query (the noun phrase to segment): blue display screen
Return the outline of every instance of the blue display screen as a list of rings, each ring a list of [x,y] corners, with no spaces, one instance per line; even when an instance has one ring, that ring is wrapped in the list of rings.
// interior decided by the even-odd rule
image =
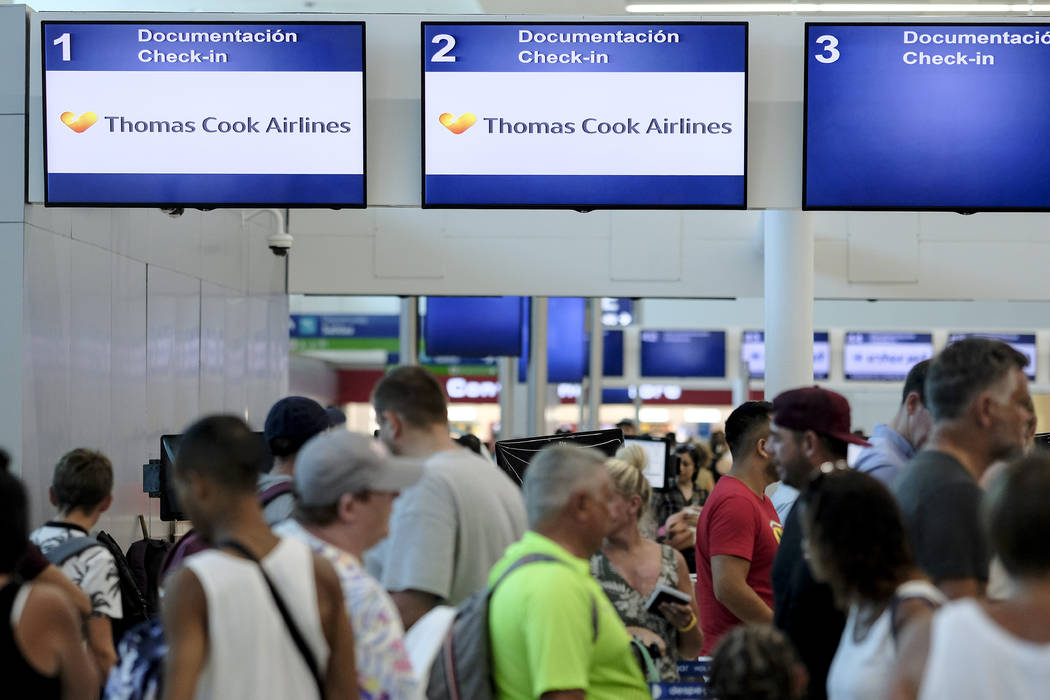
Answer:
[[[1045,127],[1050,118],[1050,32],[1047,25],[916,24],[806,24],[805,168],[803,206],[808,209],[991,210],[1044,210],[1050,208],[1050,135]]]
[[[641,332],[641,377],[726,377],[726,336],[724,331],[645,330]]]
[[[359,22],[245,23],[179,22],[42,22],[46,205],[363,207],[365,203],[364,24]]]
[[[584,376],[589,376],[589,335],[586,331],[586,299],[571,297],[553,297],[548,299],[548,383],[580,383]],[[603,377],[622,377],[624,362],[624,334],[622,330],[604,329],[603,334]],[[526,383],[530,348],[529,317],[528,310],[524,316],[521,353],[518,368],[518,381]],[[530,300],[525,298],[525,309],[530,309]]]
[[[765,356],[764,331],[745,331],[742,338],[741,353],[741,360],[747,364],[750,377],[754,379],[764,379],[765,371]],[[830,369],[830,353],[829,334],[825,332],[814,332],[813,358],[814,380],[824,380],[829,377]]]
[[[747,23],[485,23],[426,23],[422,24],[424,206],[445,207],[658,208],[744,208],[746,192]]]
[[[1026,375],[1031,379],[1035,379],[1037,366],[1036,334],[1024,334],[991,333],[977,332],[971,333],[950,333],[948,340],[949,344],[965,338],[974,337],[988,338],[1001,341],[1009,345],[1026,356],[1028,363],[1024,370]]]
[[[851,333],[845,335],[844,362],[845,379],[851,380],[903,381],[912,367],[916,364],[933,356],[932,333],[898,333],[888,332],[866,333]]]
[[[522,340],[523,298],[518,296],[498,297],[427,297],[424,321],[424,333],[426,352],[431,356],[448,355],[466,357],[515,356],[520,353]]]

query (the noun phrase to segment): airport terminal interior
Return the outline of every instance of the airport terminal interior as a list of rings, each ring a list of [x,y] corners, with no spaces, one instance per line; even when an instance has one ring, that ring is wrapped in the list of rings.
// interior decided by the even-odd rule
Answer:
[[[123,552],[142,539],[172,543],[196,526],[170,502],[178,437],[203,416],[234,415],[254,433],[269,435],[271,408],[285,396],[305,397],[346,417],[330,429],[366,435],[400,453],[378,386],[397,368],[422,366],[441,386],[451,438],[474,436],[484,458],[520,481],[507,445],[523,438],[609,434],[644,445],[649,490],[674,490],[680,445],[700,445],[701,468],[721,485],[729,468],[734,408],[814,385],[847,401],[848,464],[904,410],[905,382],[914,366],[979,337],[1019,352],[1035,443],[1050,435],[1050,89],[1050,5],[848,1],[651,3],[645,0],[41,0],[26,5],[0,1],[0,378],[0,443],[27,496],[29,531],[54,524],[59,465],[78,447],[102,452],[112,464],[112,500],[87,530],[108,532]],[[693,626],[710,636],[701,599],[704,515],[698,503],[687,547],[694,617],[678,627],[680,679],[646,677],[652,697],[715,697],[710,648],[682,646]],[[579,686],[509,690],[496,642],[495,697],[636,698],[637,690]],[[846,692],[834,666],[824,688],[735,697],[875,698],[871,689]],[[974,686],[961,697],[1038,698],[1024,683]],[[411,691],[358,687],[360,698],[435,698],[421,673]],[[776,546],[803,526],[785,514],[776,514]],[[1050,680],[1047,638],[1029,677]],[[220,697],[171,685],[158,698]],[[775,402],[765,421],[801,430]],[[397,589],[379,575],[412,633]],[[932,660],[923,697],[938,696]],[[809,652],[787,631],[806,667]],[[461,601],[434,593],[450,610]]]

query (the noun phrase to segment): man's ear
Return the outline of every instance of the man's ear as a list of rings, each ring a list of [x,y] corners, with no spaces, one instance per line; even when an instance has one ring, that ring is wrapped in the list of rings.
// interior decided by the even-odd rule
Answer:
[[[989,427],[994,421],[995,406],[997,402],[991,391],[982,391],[973,402],[971,409],[974,419],[979,426],[983,428]]]
[[[393,439],[400,439],[404,433],[404,423],[402,419],[397,413],[392,410],[385,410],[383,413],[383,417],[390,427]]]
[[[771,456],[769,451],[767,448],[768,442],[768,438],[759,438],[756,444],[755,448],[760,457],[764,459],[769,459]]]
[[[919,411],[925,408],[925,407],[918,393],[918,392],[913,391],[908,394],[905,400],[906,411],[909,416],[913,416]]]
[[[358,502],[354,495],[347,493],[343,493],[337,501],[337,517],[340,522],[347,523],[351,523],[355,522],[358,509]]]
[[[112,506],[113,497],[111,492],[100,504],[97,510],[100,514],[106,511]]]
[[[803,455],[807,457],[812,457],[815,453],[819,443],[819,439],[816,433],[811,430],[807,430],[802,433],[800,440],[800,448]]]
[[[50,503],[57,508],[59,504],[56,497],[54,488],[52,485],[48,490]]]
[[[565,511],[570,514],[575,521],[586,517],[587,494],[582,490],[576,490],[569,497]]]

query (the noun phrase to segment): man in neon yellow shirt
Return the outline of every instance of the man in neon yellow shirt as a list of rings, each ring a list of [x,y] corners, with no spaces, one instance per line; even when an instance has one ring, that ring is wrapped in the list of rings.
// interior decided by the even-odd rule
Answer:
[[[512,572],[492,593],[489,618],[494,679],[501,700],[650,700],[650,694],[630,646],[631,639],[610,601],[590,574],[589,557],[599,549],[608,526],[608,501],[614,491],[600,452],[564,445],[545,449],[529,465],[524,482],[524,494],[530,529],[520,541],[510,546],[490,574],[490,587],[513,563],[529,554],[542,554],[558,560],[532,562]]]

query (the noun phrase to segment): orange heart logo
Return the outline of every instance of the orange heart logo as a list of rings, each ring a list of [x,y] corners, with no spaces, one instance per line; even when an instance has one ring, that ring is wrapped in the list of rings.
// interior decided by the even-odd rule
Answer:
[[[74,113],[66,111],[60,115],[60,119],[64,124],[77,133],[82,133],[93,125],[98,119],[97,115],[93,112],[89,111],[84,113],[78,118]]]
[[[456,119],[452,113],[444,113],[439,116],[440,123],[455,134],[461,134],[472,126],[476,121],[476,116],[472,113],[465,113]]]

